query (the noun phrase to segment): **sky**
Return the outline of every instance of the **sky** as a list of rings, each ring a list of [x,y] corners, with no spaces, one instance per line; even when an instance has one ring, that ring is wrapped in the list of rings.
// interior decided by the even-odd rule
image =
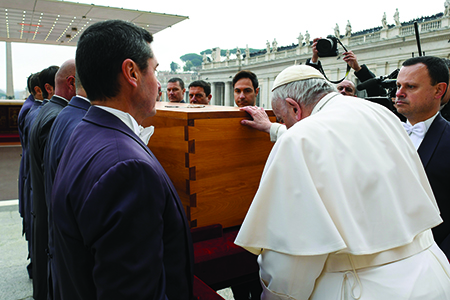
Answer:
[[[356,0],[337,1],[323,0],[319,2],[283,0],[262,1],[230,0],[226,1],[186,0],[155,1],[143,0],[79,0],[75,2],[148,11],[186,16],[190,18],[154,35],[153,49],[159,64],[158,71],[169,71],[172,60],[182,66],[179,56],[189,53],[199,53],[204,50],[219,47],[223,49],[246,48],[265,49],[267,40],[271,43],[276,38],[279,47],[298,43],[299,32],[303,35],[308,31],[312,39],[316,37],[324,37],[333,33],[336,22],[340,29],[340,33],[344,35],[347,19],[351,22],[353,32],[380,26],[383,15],[385,12],[388,24],[394,24],[393,15],[398,7],[401,23],[420,17],[433,15],[444,11],[444,0],[430,0],[420,5],[412,4],[411,0],[379,0],[375,2]],[[26,86],[26,78],[32,73],[37,72],[51,65],[60,65],[68,59],[75,57],[75,47],[26,44],[27,43],[12,43],[14,90],[23,90]],[[6,43],[0,41],[0,89],[6,90]]]

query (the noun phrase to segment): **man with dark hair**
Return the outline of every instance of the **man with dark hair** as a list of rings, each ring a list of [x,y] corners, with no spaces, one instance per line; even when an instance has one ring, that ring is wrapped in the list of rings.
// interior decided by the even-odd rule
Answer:
[[[61,158],[54,180],[51,199],[54,228],[54,259],[62,299],[191,299],[193,294],[193,255],[190,231],[182,204],[170,179],[141,136],[142,128],[139,124],[156,113],[157,81],[155,74],[158,63],[153,54],[150,44],[154,38],[149,32],[129,22],[118,20],[109,20],[91,25],[82,34],[78,42],[76,53],[76,67],[81,82],[92,105],[73,132]],[[104,44],[110,46],[105,50]]]
[[[256,74],[248,70],[241,70],[233,77],[232,82],[235,102],[238,107],[255,107],[257,96],[259,92],[259,83]],[[262,291],[261,286],[259,282],[259,278],[253,278],[248,282],[231,286],[234,298],[238,300],[259,299]]]
[[[39,84],[39,73],[41,72],[38,72],[32,75],[30,82],[31,93],[34,95],[34,98],[42,101],[43,99],[43,94]]]
[[[446,91],[449,80],[449,73],[448,68],[441,58],[429,56],[422,56],[408,59],[403,64],[397,78],[397,90],[395,104],[398,112],[406,117],[407,121],[404,125],[420,157],[441,213],[444,222],[433,229],[433,235],[436,242],[450,259],[450,190],[448,186],[450,179],[450,123],[443,118],[439,112],[442,97]]]
[[[42,92],[44,100],[46,99],[48,100],[52,98],[54,94],[55,84],[55,75],[59,68],[58,66],[51,66],[39,72],[39,86]]]
[[[27,268],[28,269],[29,277],[32,278],[33,250],[33,232],[32,199],[31,179],[30,170],[29,135],[34,121],[40,110],[48,101],[48,99],[44,99],[42,91],[40,88],[39,73],[35,73],[37,75],[32,77],[31,84],[36,92],[35,100],[25,117],[23,129],[22,141],[22,146],[24,150],[22,154],[23,171],[22,176],[23,183],[22,194],[24,214],[25,228],[26,237],[28,241],[30,263]]]
[[[211,88],[210,84],[202,80],[197,80],[199,81],[193,81],[189,86],[189,100],[191,104],[203,104],[208,105],[210,102],[212,97],[211,92]]]
[[[25,181],[28,171],[25,167],[25,162],[28,152],[26,141],[24,134],[25,120],[28,113],[36,108],[38,106],[34,106],[35,98],[42,102],[42,94],[40,91],[38,77],[39,73],[34,73],[29,76],[27,82],[27,87],[30,94],[23,104],[18,116],[18,128],[19,136],[22,148],[22,152],[19,170],[18,188],[19,211],[23,221],[23,233],[28,243],[29,253],[29,257],[31,252],[30,239],[31,231],[30,222],[30,211],[28,205],[28,193],[25,188]],[[30,263],[28,270],[31,271],[31,265]]]
[[[184,99],[184,95],[186,91],[185,86],[185,85],[182,79],[177,77],[176,77],[169,79],[167,85],[167,94],[169,101],[170,102],[181,103],[185,103]]]
[[[75,61],[71,59],[62,64],[56,73],[54,81],[54,94],[48,103],[43,106],[36,117],[29,134],[30,170],[32,194],[33,226],[33,296],[35,300],[47,300],[47,294],[50,293],[50,300],[53,291],[48,289],[47,255],[48,243],[48,224],[47,201],[45,198],[44,169],[44,151],[47,144],[48,136],[53,123],[56,117],[63,108],[67,105],[69,100],[75,95]]]
[[[234,96],[235,102],[238,107],[251,106],[255,106],[257,97],[259,92],[259,85],[257,77],[254,73],[248,70],[242,70],[235,75],[232,81],[234,92]]]
[[[37,82],[32,79],[37,79],[38,73],[34,73],[29,76],[27,80],[27,88],[30,94],[23,104],[19,113],[17,123],[18,121],[18,128],[19,136],[22,148],[22,156],[20,164],[19,175],[19,181],[18,179],[19,187],[18,191],[19,199],[19,211],[22,217],[25,218],[23,211],[23,207],[24,203],[22,198],[24,185],[23,184],[24,179],[23,176],[23,153],[26,152],[24,141],[23,132],[24,127],[25,123],[25,118],[28,113],[33,105],[35,101],[36,92],[33,85]],[[26,220],[24,218],[24,232],[25,233]],[[39,96],[42,97],[42,95]]]

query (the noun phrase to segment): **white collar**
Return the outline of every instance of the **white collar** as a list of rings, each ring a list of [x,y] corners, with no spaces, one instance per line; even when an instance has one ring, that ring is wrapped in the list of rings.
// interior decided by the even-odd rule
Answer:
[[[69,101],[63,97],[55,94],[53,97],[56,97],[65,101],[68,103]]]
[[[147,145],[150,138],[154,132],[154,126],[150,126],[145,128],[139,125],[138,124],[136,120],[129,114],[120,110],[109,107],[97,105],[95,105],[95,106],[109,112],[117,117],[123,122]]]
[[[426,120],[422,121],[425,125],[425,133],[426,133],[433,122],[434,120],[437,116],[439,112],[438,111],[435,115]],[[406,123],[412,126],[410,122],[409,121],[408,119],[406,122]]]
[[[336,96],[340,95],[341,94],[336,92],[332,92],[326,95],[322,98],[319,101],[314,107],[310,115],[312,115],[320,111],[328,102],[329,101]]]

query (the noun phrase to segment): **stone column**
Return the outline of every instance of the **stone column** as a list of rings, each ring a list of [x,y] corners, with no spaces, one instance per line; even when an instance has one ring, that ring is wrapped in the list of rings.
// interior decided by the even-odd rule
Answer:
[[[212,98],[210,103],[211,105],[215,105],[217,102],[215,101],[219,99],[216,99],[216,91],[215,82],[211,82],[211,90]]]
[[[14,94],[13,79],[12,60],[11,42],[6,42],[6,57],[7,77],[7,89],[6,93],[7,99],[13,99],[15,98]]]
[[[270,90],[270,79],[268,76],[266,79],[265,77],[263,84],[260,88],[260,107],[262,107],[266,109],[271,109],[271,102],[270,95],[271,97]]]
[[[231,82],[230,81],[226,81],[225,84],[224,89],[224,97],[225,97],[224,101],[224,105],[227,106],[234,106],[234,100],[231,92],[232,88]]]

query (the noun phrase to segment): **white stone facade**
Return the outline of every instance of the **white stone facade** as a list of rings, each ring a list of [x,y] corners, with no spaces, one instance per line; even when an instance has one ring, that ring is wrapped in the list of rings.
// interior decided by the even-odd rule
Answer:
[[[282,70],[291,65],[298,64],[305,64],[306,60],[311,57],[312,51],[308,42],[294,47],[278,47],[278,51],[271,51],[237,60],[224,58],[220,61],[205,62],[199,72],[199,78],[210,83],[212,87],[212,99],[211,104],[233,106],[234,102],[233,90],[231,80],[238,71],[247,69],[255,73],[258,77],[260,89],[257,105],[269,109],[271,108],[271,89],[274,79]],[[384,76],[401,67],[402,62],[414,55],[418,56],[418,49],[413,22],[407,22],[396,26],[391,24],[386,28],[380,27],[353,34],[349,37],[341,35],[341,41],[347,49],[353,51],[356,55],[360,64],[366,64],[371,71],[377,76]],[[443,14],[417,20],[419,29],[421,50],[427,55],[445,58],[450,58],[450,17]],[[333,81],[343,78],[346,72],[346,63],[339,57],[320,58],[322,65],[328,78]],[[353,69],[347,78],[358,84],[357,78],[353,75]],[[338,48],[340,53],[345,52],[340,45]],[[364,97],[364,92],[359,95]]]

